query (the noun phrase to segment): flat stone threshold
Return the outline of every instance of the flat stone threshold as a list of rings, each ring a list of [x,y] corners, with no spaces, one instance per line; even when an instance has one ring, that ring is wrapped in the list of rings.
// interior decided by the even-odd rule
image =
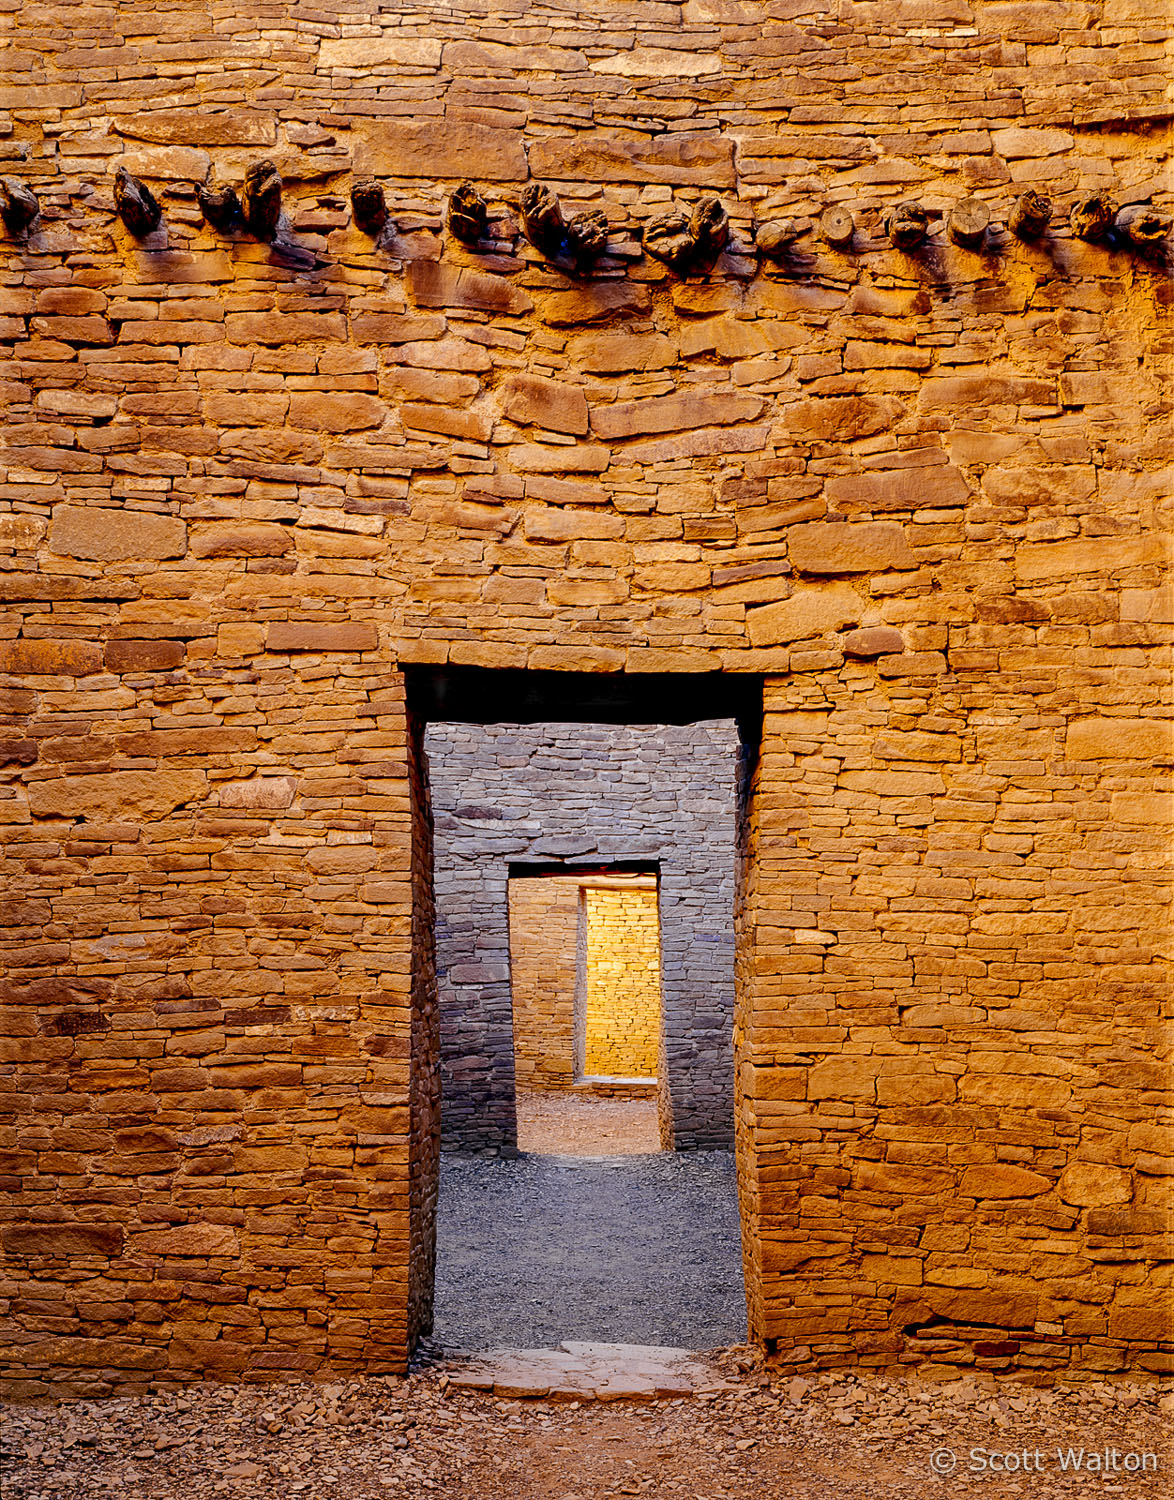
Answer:
[[[585,1075],[574,1079],[574,1088],[588,1089],[597,1086],[613,1086],[649,1088],[655,1088],[658,1081],[656,1077],[607,1075]]]
[[[511,1159],[520,1161],[545,1162],[569,1167],[584,1163],[614,1165],[621,1171],[626,1164],[637,1164],[664,1155],[674,1154],[657,1148],[644,1151],[628,1151],[621,1155],[609,1150],[593,1154],[585,1152],[562,1152],[551,1150],[525,1150],[518,1148]]]
[[[572,1097],[655,1100],[657,1096],[658,1082],[656,1078],[633,1078],[600,1075],[576,1078],[566,1092]]]
[[[714,1360],[691,1349],[622,1343],[565,1341],[556,1349],[497,1349],[478,1354],[453,1354],[440,1367],[449,1389],[491,1395],[498,1398],[591,1401],[676,1399],[693,1396],[716,1396],[736,1388],[724,1379]]]

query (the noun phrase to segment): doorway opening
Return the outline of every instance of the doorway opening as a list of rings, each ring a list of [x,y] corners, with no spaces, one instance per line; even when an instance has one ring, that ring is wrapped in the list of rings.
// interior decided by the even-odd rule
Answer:
[[[672,1147],[660,971],[659,871],[654,867],[616,865],[576,868],[511,864],[509,876],[509,940],[518,1149],[529,1153],[578,1155],[642,1154]]]
[[[416,792],[432,879],[419,905],[434,938],[436,1013],[413,1061],[414,1074],[432,1090],[414,1171],[422,1253],[412,1252],[422,1332],[426,1332],[432,1265],[427,1244],[437,1245],[433,1337],[445,1350],[543,1346],[581,1340],[705,1347],[744,1338],[746,1318],[734,1136],[735,909],[740,822],[761,721],[760,679],[645,677],[416,668],[406,672],[420,782]],[[646,1126],[567,1151],[553,1125],[527,1112],[558,1097],[610,1109],[642,1106]]]
[[[588,1086],[636,1087],[657,1081],[661,1028],[659,934],[656,880],[636,878],[630,881],[598,881],[581,888],[581,900],[584,954],[581,1006],[576,1037],[578,1076]]]

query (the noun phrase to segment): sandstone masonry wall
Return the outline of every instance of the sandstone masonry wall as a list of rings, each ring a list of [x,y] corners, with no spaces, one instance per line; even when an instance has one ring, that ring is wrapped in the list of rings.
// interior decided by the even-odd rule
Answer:
[[[580,881],[574,876],[550,876],[510,879],[508,889],[509,917],[509,957],[516,1086],[518,1091],[572,1087],[575,1079],[576,997],[579,975]]]
[[[3,950],[0,1298],[10,1390],[104,1390],[168,1379],[402,1366],[425,1315],[435,1050],[429,1042],[423,767],[413,762],[402,667],[413,662],[600,672],[750,672],[766,679],[765,737],[743,808],[737,923],[737,1118],[751,1329],[800,1365],[933,1357],[999,1369],[1164,1370],[1174,1361],[1168,1241],[1172,1109],[1164,1020],[1170,737],[1168,255],[1074,235],[1067,211],[1094,192],[1169,209],[1164,0],[697,0],[611,4],[287,5],[6,2],[0,9],[0,160],[40,198],[40,218],[0,237],[0,520]],[[609,220],[609,247],[588,276],[553,267],[518,234],[519,197],[532,181]],[[285,178],[285,220],[272,244],[203,223],[195,189],[210,174],[236,184],[266,154]],[[714,193],[730,211],[731,241],[711,271],[680,277],[642,250],[648,220]],[[818,216],[830,205],[851,210],[857,231],[845,249],[811,231],[768,257],[763,223]],[[446,200],[463,176],[489,196],[488,237],[469,249],[444,229]],[[162,226],[136,238],[114,211],[118,164],[159,196]],[[358,175],[383,181],[393,220],[378,239],[355,228],[347,199]],[[1051,229],[1030,241],[1006,229],[1012,203],[1029,186],[1056,200]],[[932,215],[920,249],[894,248],[882,212],[914,198]],[[992,214],[978,249],[953,243],[944,216],[968,195]]]
[[[672,1130],[666,1145],[728,1147],[733,1137],[733,933],[732,926],[738,733],[732,721],[683,726],[431,724],[426,735],[436,833],[437,962],[439,975],[444,1140],[450,1146],[489,1151],[514,1145],[515,1032],[511,1006],[508,889],[547,882],[509,879],[511,867],[562,862],[571,865],[658,864],[660,873],[661,987],[666,1053],[663,1086],[671,1100]]]
[[[750,877],[738,924],[757,923],[736,1024],[746,1026],[739,1115],[750,1221],[762,1224],[761,1259],[751,1257],[751,1324],[804,1357],[929,1360],[942,1366],[1107,1372],[1133,1365],[1159,1372],[1170,1366],[1166,1268],[1157,1236],[1168,1219],[1168,1157],[1158,1156],[1169,1071],[1146,1031],[1162,1002],[1162,986],[1138,937],[1159,922],[1151,869],[1168,834],[1139,820],[1157,801],[1136,791],[1145,775],[1110,757],[1138,747],[1131,738],[1045,712],[1073,691],[1066,671],[1027,690],[1007,674],[998,711],[976,711],[964,680],[903,692],[911,745],[949,754],[893,770],[864,769],[888,710],[865,668],[844,674],[851,692],[816,708],[793,681],[768,686],[766,726],[746,845]],[[991,748],[981,763],[963,749],[973,735]]]
[[[585,892],[586,968],[584,1071],[588,1075],[653,1078],[657,1075],[661,1008],[657,898],[656,891],[619,891],[588,888]]]

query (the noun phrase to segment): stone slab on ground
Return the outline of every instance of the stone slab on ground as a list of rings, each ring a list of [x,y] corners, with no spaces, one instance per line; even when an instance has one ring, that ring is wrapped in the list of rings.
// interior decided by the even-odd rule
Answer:
[[[457,1390],[478,1391],[512,1399],[649,1400],[718,1393],[730,1389],[714,1362],[687,1349],[660,1346],[566,1340],[556,1349],[501,1349],[470,1357],[456,1356],[441,1366],[450,1386]]]

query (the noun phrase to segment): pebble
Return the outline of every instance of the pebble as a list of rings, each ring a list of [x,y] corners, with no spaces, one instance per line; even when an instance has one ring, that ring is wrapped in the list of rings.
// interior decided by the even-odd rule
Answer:
[[[1058,1444],[1162,1453],[1166,1474],[1129,1475],[1129,1497],[1164,1497],[1169,1459],[1163,1448],[1174,1398],[1153,1385],[1100,1383],[1035,1389],[976,1375],[945,1383],[881,1374],[795,1375],[768,1369],[758,1351],[741,1347],[703,1359],[690,1352],[703,1393],[632,1401],[509,1399],[458,1387],[467,1361],[435,1362],[406,1379],[382,1377],[258,1388],[203,1385],[118,1400],[8,1405],[3,1411],[4,1500],[196,1500],[208,1495],[257,1500],[285,1493],[299,1500],[369,1500],[423,1493],[447,1497],[533,1500],[539,1474],[543,1500],[602,1500],[615,1495],[654,1495],[660,1500],[826,1500],[831,1475],[837,1500],[923,1500],[938,1487],[928,1457],[937,1448],[1054,1449]],[[998,1499],[1069,1500],[1085,1488],[1052,1464],[1026,1484],[1004,1483]],[[990,1484],[960,1471],[949,1480],[949,1496],[996,1498]],[[650,1367],[652,1355],[627,1351],[628,1362]],[[1108,1476],[1095,1482],[1099,1493],[1119,1493]],[[268,1429],[276,1422],[284,1428],[278,1441]]]

